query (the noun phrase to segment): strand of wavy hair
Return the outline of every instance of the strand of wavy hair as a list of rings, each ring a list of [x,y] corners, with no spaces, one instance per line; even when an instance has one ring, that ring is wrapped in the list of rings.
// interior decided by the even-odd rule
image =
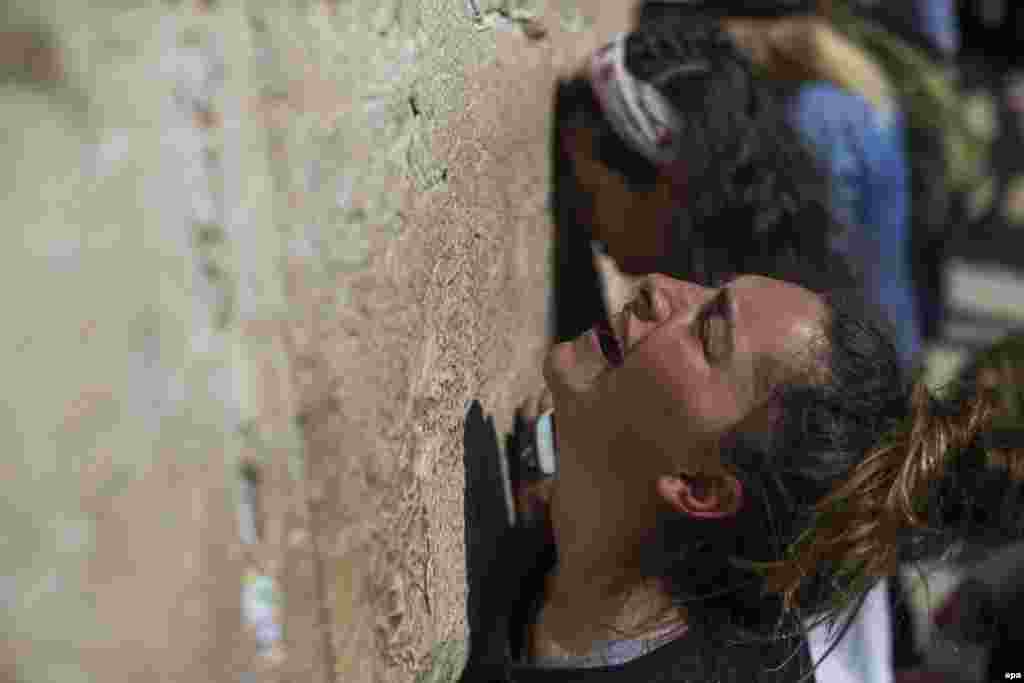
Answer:
[[[922,381],[913,388],[910,415],[885,442],[871,452],[851,473],[848,479],[815,507],[815,523],[793,545],[787,559],[772,565],[768,572],[768,589],[783,594],[787,608],[794,608],[798,602],[798,591],[804,580],[825,563],[838,567],[837,577],[846,584],[870,582],[892,574],[897,569],[900,532],[908,528],[923,529],[927,524],[921,502],[927,500],[928,488],[942,477],[949,457],[971,444],[978,434],[990,424],[997,408],[998,398],[995,392],[981,391],[975,401],[961,403],[957,410],[944,414],[937,411],[935,399]]]

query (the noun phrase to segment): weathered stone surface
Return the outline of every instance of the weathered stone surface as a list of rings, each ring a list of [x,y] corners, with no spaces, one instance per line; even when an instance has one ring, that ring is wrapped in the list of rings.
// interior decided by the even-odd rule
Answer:
[[[467,401],[477,396],[507,427],[514,403],[539,386],[548,275],[548,139],[552,84],[607,34],[626,26],[627,3],[394,1],[40,2],[17,1],[2,10],[19,39],[1,54],[0,105],[4,110],[0,199],[8,223],[2,260],[5,308],[2,471],[5,550],[0,560],[1,677],[18,681],[238,681],[245,671],[269,681],[409,681],[464,636],[461,427]],[[281,592],[284,638],[279,659],[260,659],[240,611],[241,575],[253,565],[275,578]],[[238,537],[239,468],[244,462],[260,473],[261,541],[245,548]]]

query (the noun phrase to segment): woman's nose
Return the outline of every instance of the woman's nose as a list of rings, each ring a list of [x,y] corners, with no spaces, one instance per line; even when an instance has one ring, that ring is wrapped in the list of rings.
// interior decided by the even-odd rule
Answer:
[[[651,322],[660,322],[674,315],[698,310],[708,298],[714,294],[713,290],[694,283],[679,280],[660,274],[655,274],[643,278],[637,285],[637,295],[634,299],[635,308],[634,312],[639,318]]]
[[[687,315],[695,314],[703,303],[714,291],[694,284],[676,280],[660,274],[654,274],[638,278],[634,281],[633,296],[619,314],[613,318],[612,325],[623,349],[628,351],[653,331],[671,318],[680,314]]]
[[[642,278],[638,284],[633,297],[627,306],[629,310],[638,320],[649,323],[655,323],[665,317],[664,304],[653,280],[649,278]]]

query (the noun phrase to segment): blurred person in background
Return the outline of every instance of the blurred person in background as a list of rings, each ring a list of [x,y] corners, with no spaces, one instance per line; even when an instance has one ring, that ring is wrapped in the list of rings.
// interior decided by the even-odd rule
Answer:
[[[786,110],[753,71],[751,63],[717,22],[680,14],[642,27],[608,46],[597,64],[591,63],[558,86],[555,97],[552,144],[553,179],[552,204],[555,227],[555,337],[571,339],[606,315],[598,276],[593,267],[591,243],[598,242],[620,269],[629,276],[658,272],[710,285],[740,272],[770,274],[780,261],[812,260],[824,253],[839,227],[829,212],[827,179],[786,118]]]
[[[909,176],[904,145],[904,122],[900,104],[885,72],[870,55],[839,32],[812,2],[708,2],[693,3],[645,2],[638,8],[638,22],[655,22],[670,14],[697,13],[721,17],[722,24],[757,64],[764,76],[789,96],[791,121],[829,174],[831,187],[830,210],[844,229],[834,240],[834,246],[847,255],[859,272],[869,298],[882,309],[895,326],[901,353],[908,368],[917,358],[921,345],[909,263]]]
[[[944,274],[952,238],[956,235],[956,223],[964,220],[963,210],[946,180],[947,153],[942,144],[941,128],[913,121],[907,128],[911,184],[910,247],[912,276],[922,337],[926,343],[939,340],[944,322],[947,290]],[[914,0],[900,3],[877,3],[863,9],[864,16],[876,21],[894,36],[920,52],[920,58],[946,71],[952,77],[959,45],[959,34],[955,3],[951,0]]]

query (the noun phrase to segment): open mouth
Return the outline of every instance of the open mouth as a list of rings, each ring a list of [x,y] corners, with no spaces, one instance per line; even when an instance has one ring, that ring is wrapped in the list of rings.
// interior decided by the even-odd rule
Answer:
[[[595,327],[601,350],[608,363],[613,367],[618,367],[622,365],[623,361],[623,355],[621,347],[612,330],[606,321],[601,321]]]

